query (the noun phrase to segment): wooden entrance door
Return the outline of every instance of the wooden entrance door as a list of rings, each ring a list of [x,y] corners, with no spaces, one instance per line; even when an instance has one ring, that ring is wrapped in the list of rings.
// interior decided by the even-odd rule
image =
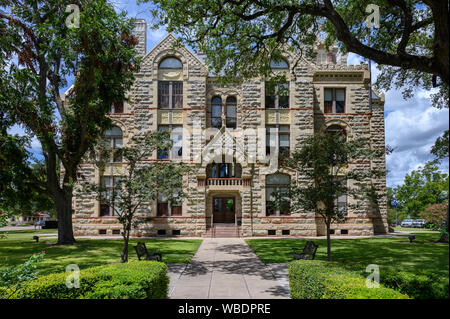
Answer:
[[[234,197],[213,197],[213,205],[214,223],[235,223],[235,201]]]

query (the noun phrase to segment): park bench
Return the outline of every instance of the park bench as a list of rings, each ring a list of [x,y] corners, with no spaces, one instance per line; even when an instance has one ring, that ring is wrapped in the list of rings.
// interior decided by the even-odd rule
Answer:
[[[295,260],[303,259],[306,260],[314,260],[318,245],[316,244],[312,241],[307,241],[304,248],[302,252],[300,254],[297,248],[291,248],[293,249],[293,253],[291,254]]]
[[[146,244],[142,242],[138,242],[136,247],[135,245],[134,247],[135,249],[139,260],[141,260],[141,258],[144,258],[144,260],[151,260],[162,261],[162,254],[160,253],[149,253],[145,245]]]

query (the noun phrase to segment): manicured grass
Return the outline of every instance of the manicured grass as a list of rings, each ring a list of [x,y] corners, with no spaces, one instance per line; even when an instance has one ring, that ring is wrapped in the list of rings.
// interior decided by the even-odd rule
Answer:
[[[422,271],[433,273],[448,280],[449,272],[449,248],[448,244],[433,243],[429,242],[439,239],[439,233],[415,233],[416,239],[414,240],[415,244],[409,244],[408,235],[391,238],[331,239],[332,255],[333,261],[340,263],[350,268],[362,271],[370,264],[376,264],[380,266],[380,272],[384,267],[388,268],[416,273]],[[247,239],[246,241],[249,245],[261,259],[264,263],[279,263],[288,262],[293,260],[290,254],[294,247],[302,250],[307,239]],[[318,239],[313,241],[319,245],[316,255],[316,260],[327,260],[326,251],[326,239]]]
[[[38,268],[39,274],[45,274],[65,271],[65,267],[70,264],[77,264],[81,269],[113,263],[119,263],[123,244],[122,239],[79,239],[75,245],[55,245],[57,238],[41,239],[37,245],[32,239],[33,235],[39,235],[41,238],[47,235],[56,235],[56,230],[48,230],[47,229],[34,231],[18,231],[8,232],[8,237],[5,239],[0,239],[0,266],[9,266],[19,264],[28,259],[32,254],[45,251],[46,255],[43,262],[39,264]],[[144,242],[149,250],[155,249],[162,253],[164,263],[187,263],[192,257],[199,247],[201,240],[167,239],[132,239],[129,246],[129,261],[138,260],[133,246],[138,241]]]

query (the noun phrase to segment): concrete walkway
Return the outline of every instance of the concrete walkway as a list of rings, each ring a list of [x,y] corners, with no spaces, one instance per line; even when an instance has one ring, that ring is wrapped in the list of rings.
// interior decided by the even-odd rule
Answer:
[[[289,289],[286,269],[279,271],[277,276],[264,264],[241,238],[206,238],[202,243],[191,261],[180,275],[180,269],[169,270],[171,281],[169,292],[169,297],[173,299],[261,299],[289,298]]]

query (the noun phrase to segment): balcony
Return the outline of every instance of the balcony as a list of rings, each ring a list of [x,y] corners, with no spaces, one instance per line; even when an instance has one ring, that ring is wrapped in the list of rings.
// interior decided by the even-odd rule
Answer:
[[[206,186],[211,189],[223,189],[227,190],[236,189],[236,187],[249,187],[251,182],[251,179],[247,178],[214,178],[200,179],[199,177],[198,182],[198,186]]]

